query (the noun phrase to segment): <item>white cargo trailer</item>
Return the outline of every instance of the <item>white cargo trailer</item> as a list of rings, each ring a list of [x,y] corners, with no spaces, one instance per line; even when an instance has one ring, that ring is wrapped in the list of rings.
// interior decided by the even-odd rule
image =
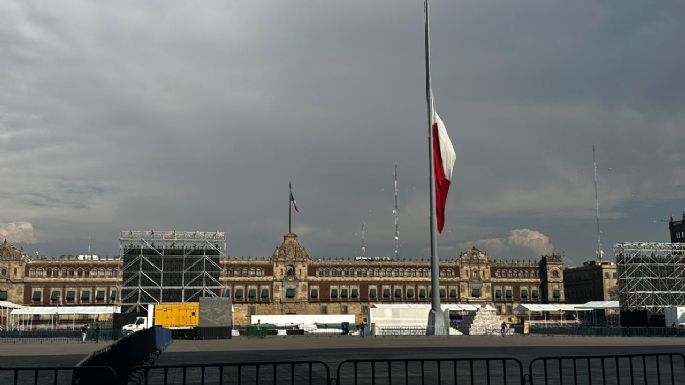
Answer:
[[[685,307],[674,306],[664,308],[665,318],[665,327],[680,326],[685,326]]]

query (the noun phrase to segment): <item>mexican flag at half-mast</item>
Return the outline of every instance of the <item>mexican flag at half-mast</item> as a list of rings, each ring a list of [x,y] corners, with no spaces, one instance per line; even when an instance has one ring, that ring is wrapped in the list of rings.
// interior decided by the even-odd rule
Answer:
[[[292,208],[294,207],[295,211],[299,213],[299,209],[292,193],[292,184],[293,183],[289,182],[289,202],[288,223],[288,233],[292,233]]]
[[[295,211],[299,213],[299,210],[296,202],[292,192],[292,186],[290,183],[290,203],[291,201],[293,208],[294,206]]]
[[[444,226],[444,215],[447,196],[452,178],[452,173],[456,155],[453,145],[448,135],[445,125],[437,113],[431,96],[432,137],[433,141],[434,181],[435,189],[435,206],[438,231],[441,233]]]

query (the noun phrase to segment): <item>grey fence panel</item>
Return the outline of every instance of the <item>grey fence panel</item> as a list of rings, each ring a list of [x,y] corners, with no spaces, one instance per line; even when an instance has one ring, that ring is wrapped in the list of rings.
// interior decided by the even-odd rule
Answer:
[[[141,366],[133,369],[128,377],[140,384],[153,385],[165,385],[169,384],[182,385],[196,384],[201,385],[260,385],[264,384],[317,385],[327,385],[331,383],[330,369],[325,363],[318,361],[291,361],[287,362],[255,362],[182,365]]]
[[[664,353],[662,354],[636,354],[630,355],[596,356],[543,357],[532,360],[529,366],[529,379],[531,385],[592,385],[596,384],[607,385],[651,385],[670,385],[685,384],[685,356],[678,353]]]
[[[366,360],[351,360],[343,361],[338,367],[336,375],[337,385],[344,385],[351,384],[355,385],[408,384],[431,384],[440,385],[444,384],[485,385],[524,385],[524,379],[523,366],[519,360],[511,358],[456,358],[452,359],[414,359]]]
[[[94,367],[28,367],[0,368],[0,384],[5,385],[40,385],[44,384],[59,385],[114,385],[118,382],[114,370],[108,367]]]

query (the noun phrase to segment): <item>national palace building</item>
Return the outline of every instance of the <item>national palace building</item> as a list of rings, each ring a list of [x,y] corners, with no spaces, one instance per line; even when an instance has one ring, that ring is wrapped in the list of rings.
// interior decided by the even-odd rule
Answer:
[[[359,323],[368,312],[369,306],[374,303],[431,303],[430,259],[353,258],[341,259],[318,259],[310,257],[294,233],[287,233],[270,258],[243,258],[223,257],[219,259],[219,286],[212,288],[211,295],[230,297],[234,304],[234,319],[236,324],[249,324],[251,315],[272,314],[355,314]],[[23,305],[75,305],[120,304],[127,301],[125,272],[121,258],[66,257],[46,259],[31,258],[6,241],[0,245],[0,299]],[[455,257],[440,260],[440,296],[443,303],[489,303],[496,307],[503,319],[515,321],[513,308],[522,303],[549,303],[564,302],[563,261],[560,255],[543,256],[538,260],[514,261],[491,260],[483,251],[472,248]],[[198,299],[185,298],[190,302]]]

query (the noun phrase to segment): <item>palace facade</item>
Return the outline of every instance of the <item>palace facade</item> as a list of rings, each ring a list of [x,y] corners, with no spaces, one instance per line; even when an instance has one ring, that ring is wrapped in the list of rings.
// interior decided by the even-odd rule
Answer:
[[[0,246],[0,299],[22,305],[96,305],[115,304],[118,298],[118,288],[121,278],[121,265],[119,259],[95,259],[91,256],[72,256],[56,258],[31,258],[5,240]]]
[[[343,259],[316,259],[311,257],[300,243],[296,234],[288,233],[271,257],[259,259],[226,257],[220,260],[222,271],[220,277],[222,288],[218,295],[231,298],[234,304],[234,323],[249,324],[251,315],[272,314],[355,314],[358,322],[362,321],[372,303],[431,303],[430,259],[353,258]],[[489,303],[496,307],[503,320],[515,322],[514,308],[521,303],[549,303],[564,302],[563,260],[559,255],[542,256],[539,260],[515,261],[492,260],[482,251],[472,248],[455,257],[440,260],[440,295],[442,303]],[[0,248],[0,298],[23,305],[114,304],[119,302],[122,271],[121,259],[80,259],[76,257],[57,259],[32,259],[6,241]]]

